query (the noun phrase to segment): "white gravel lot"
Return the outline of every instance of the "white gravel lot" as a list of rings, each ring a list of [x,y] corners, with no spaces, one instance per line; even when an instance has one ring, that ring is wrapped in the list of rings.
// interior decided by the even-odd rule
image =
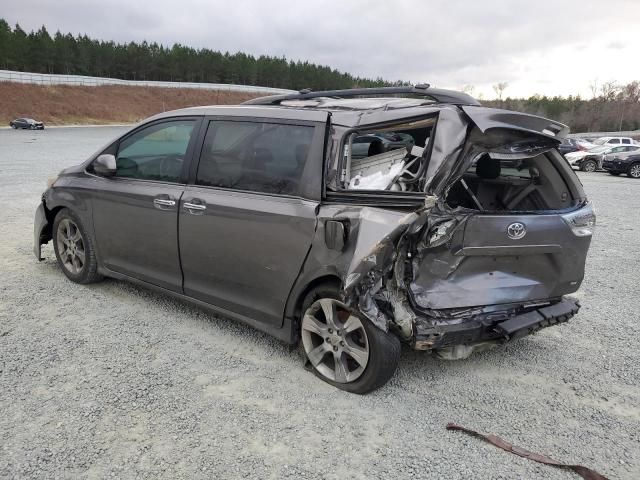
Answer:
[[[32,217],[48,177],[82,160],[124,128],[62,128],[40,132],[0,130],[0,463],[0,478],[319,478],[576,479],[576,474],[527,461],[458,432],[444,431],[448,421],[502,436],[515,444],[572,463],[587,465],[612,478],[636,479],[640,477],[640,181],[598,173],[580,175],[598,213],[598,226],[589,257],[587,275],[579,295],[584,305],[579,315],[565,325],[554,327],[510,345],[457,362],[442,361],[405,349],[397,374],[387,386],[364,397],[335,390],[304,370],[297,353],[259,332],[156,293],[113,280],[89,286],[74,285],[58,270],[51,245],[44,247],[45,261],[38,263],[32,255]]]

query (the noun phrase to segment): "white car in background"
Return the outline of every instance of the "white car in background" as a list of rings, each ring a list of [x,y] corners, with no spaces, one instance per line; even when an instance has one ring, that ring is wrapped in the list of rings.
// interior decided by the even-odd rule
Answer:
[[[637,143],[630,137],[624,137],[604,136],[606,137],[601,137],[595,140],[594,143],[596,145],[633,145]]]
[[[606,136],[600,137],[594,140],[589,140],[582,138],[577,139],[577,141],[581,150],[589,150],[594,148],[598,146],[611,145],[615,146],[620,145],[637,145],[638,143],[633,138],[629,137]]]
[[[585,172],[593,172],[602,168],[603,159],[605,155],[636,151],[640,151],[640,145],[633,145],[607,144],[596,146],[586,151],[578,151],[565,154],[565,159],[568,161],[572,168],[576,167]]]

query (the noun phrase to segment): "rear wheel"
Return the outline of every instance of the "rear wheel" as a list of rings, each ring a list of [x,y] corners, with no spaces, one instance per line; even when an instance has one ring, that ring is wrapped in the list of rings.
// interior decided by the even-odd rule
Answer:
[[[340,389],[354,393],[365,394],[382,386],[393,376],[399,362],[401,346],[397,337],[376,327],[367,319],[356,314],[346,305],[340,301],[337,289],[332,284],[313,288],[303,303],[301,326],[301,334],[302,348],[315,374],[326,382]]]
[[[582,171],[591,173],[595,171],[597,167],[597,165],[595,161],[591,160],[586,160],[588,161],[583,162],[580,168]]]
[[[56,258],[64,274],[74,282],[84,284],[92,283],[101,280],[102,276],[97,273],[97,263],[93,241],[85,230],[78,217],[72,212],[65,208],[60,211],[55,218],[53,226],[53,241]]]
[[[628,176],[634,178],[640,178],[640,163],[636,163],[631,166],[628,172]]]

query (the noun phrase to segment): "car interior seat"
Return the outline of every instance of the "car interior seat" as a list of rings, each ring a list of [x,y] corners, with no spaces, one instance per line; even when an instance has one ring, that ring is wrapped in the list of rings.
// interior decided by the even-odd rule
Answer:
[[[476,174],[479,180],[477,187],[476,197],[481,204],[483,209],[488,210],[498,210],[502,203],[499,199],[501,197],[503,186],[491,181],[499,178],[501,174],[501,165],[499,160],[491,158],[489,155],[484,155],[478,161],[476,165]]]

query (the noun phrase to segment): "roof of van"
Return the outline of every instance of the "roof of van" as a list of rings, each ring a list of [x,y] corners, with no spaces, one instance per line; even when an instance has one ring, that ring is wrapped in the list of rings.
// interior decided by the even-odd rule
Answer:
[[[179,116],[215,116],[253,118],[268,118],[280,120],[292,120],[316,122],[326,122],[329,115],[331,115],[331,124],[350,127],[365,124],[374,124],[404,118],[410,118],[431,115],[444,108],[456,108],[449,105],[436,104],[420,99],[396,98],[369,98],[365,99],[332,99],[321,104],[313,105],[300,102],[286,102],[281,105],[219,105],[192,107],[160,113],[149,120]]]

